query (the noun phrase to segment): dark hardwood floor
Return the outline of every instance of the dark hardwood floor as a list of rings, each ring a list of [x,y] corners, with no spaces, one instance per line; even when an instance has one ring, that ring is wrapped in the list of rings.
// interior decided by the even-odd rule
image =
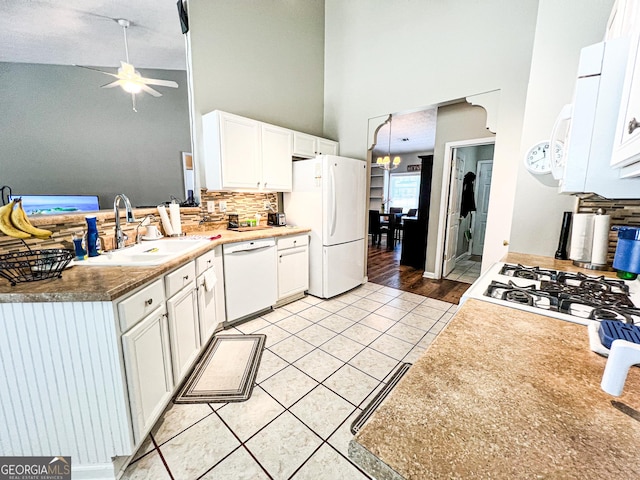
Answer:
[[[380,246],[369,244],[367,268],[368,280],[371,282],[422,295],[451,303],[458,304],[461,297],[471,284],[444,279],[438,280],[427,279],[423,277],[424,270],[420,270],[404,265],[400,265],[401,245],[397,244],[394,250],[388,250],[384,243]]]

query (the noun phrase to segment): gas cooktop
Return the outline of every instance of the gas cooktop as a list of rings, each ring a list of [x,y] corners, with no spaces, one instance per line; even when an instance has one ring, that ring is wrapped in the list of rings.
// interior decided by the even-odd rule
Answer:
[[[618,320],[627,323],[640,325],[640,286],[638,281],[627,281],[601,276],[559,271],[532,266],[498,263],[481,276],[465,294],[462,299],[474,298],[586,325],[589,321]]]

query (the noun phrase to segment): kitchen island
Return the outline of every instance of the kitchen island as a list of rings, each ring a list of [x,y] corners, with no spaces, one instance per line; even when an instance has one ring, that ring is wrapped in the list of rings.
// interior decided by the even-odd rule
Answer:
[[[600,383],[606,359],[589,350],[587,330],[584,326],[476,300],[470,298],[459,310],[448,326],[409,371],[350,444],[349,456],[364,469],[378,479],[479,478],[585,478],[629,479],[640,477],[640,455],[636,452],[640,441],[640,368],[631,368],[622,397],[612,397],[601,390]],[[506,261],[535,264],[567,270],[567,263],[547,259],[546,265],[537,257],[509,255]]]
[[[279,227],[240,232],[226,231],[198,232],[204,243],[161,265],[144,267],[76,266],[62,272],[63,277],[11,285],[3,279],[0,283],[0,365],[4,366],[0,380],[0,456],[71,455],[73,479],[116,479],[162,412],[213,334],[217,324],[225,319],[224,306],[222,244],[285,236],[302,236],[310,229]],[[159,242],[149,242],[151,249]],[[222,236],[209,241],[205,238]]]

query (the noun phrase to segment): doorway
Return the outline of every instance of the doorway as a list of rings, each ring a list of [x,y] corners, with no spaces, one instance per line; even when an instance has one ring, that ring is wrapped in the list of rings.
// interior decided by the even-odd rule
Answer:
[[[443,213],[446,217],[444,234],[440,240],[442,244],[441,266],[438,270],[441,278],[473,284],[480,274],[482,255],[486,230],[488,207],[491,185],[495,138],[447,143],[447,157],[450,165],[445,166],[443,182],[443,197],[446,189],[446,206]]]

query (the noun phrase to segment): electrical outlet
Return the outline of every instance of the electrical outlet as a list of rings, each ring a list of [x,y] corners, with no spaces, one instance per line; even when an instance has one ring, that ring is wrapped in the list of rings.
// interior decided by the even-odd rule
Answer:
[[[265,210],[269,210],[271,207],[271,202],[267,200],[265,200],[263,206],[263,207]]]
[[[207,201],[207,212],[210,213],[214,213],[215,211],[215,202],[213,201]]]
[[[226,212],[227,206],[227,202],[222,200],[220,200],[219,203],[219,211],[222,212]]]

